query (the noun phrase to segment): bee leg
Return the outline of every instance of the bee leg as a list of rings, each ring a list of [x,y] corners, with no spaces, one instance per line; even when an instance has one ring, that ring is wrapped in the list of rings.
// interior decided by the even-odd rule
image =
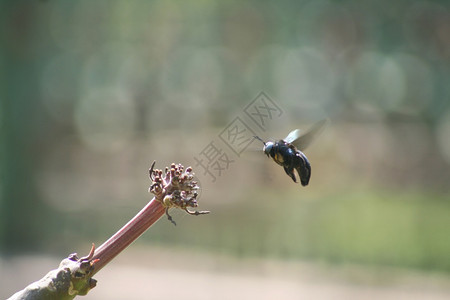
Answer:
[[[294,171],[294,169],[293,168],[289,168],[285,166],[284,169],[287,175],[290,176],[295,183],[297,182],[296,177]]]
[[[168,213],[169,209],[169,207],[167,207],[165,212],[168,218],[168,220],[176,226],[176,222],[173,220],[172,216]]]
[[[310,179],[311,173],[311,167],[309,162],[305,155],[299,151],[297,151],[296,156],[296,164],[295,162],[297,172],[298,172],[301,182],[302,186],[304,186],[308,185]]]

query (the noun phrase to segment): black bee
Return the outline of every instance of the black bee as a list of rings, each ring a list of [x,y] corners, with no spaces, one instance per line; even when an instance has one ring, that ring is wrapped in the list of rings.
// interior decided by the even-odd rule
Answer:
[[[275,162],[283,167],[287,175],[291,177],[294,182],[297,182],[296,177],[293,170],[296,169],[299,175],[302,186],[308,185],[311,174],[311,166],[306,156],[302,152],[325,127],[329,120],[322,120],[313,125],[306,133],[302,134],[298,128],[289,133],[285,139],[272,142],[271,141],[265,142],[259,137],[255,135],[255,138],[263,142],[264,146],[263,150],[266,155],[271,157]]]

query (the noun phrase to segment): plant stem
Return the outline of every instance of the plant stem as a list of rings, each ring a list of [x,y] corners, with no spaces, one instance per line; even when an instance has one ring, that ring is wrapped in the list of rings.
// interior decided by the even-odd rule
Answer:
[[[95,264],[95,268],[93,274],[97,273],[99,271],[122,251],[138,238],[141,235],[165,213],[165,209],[161,202],[153,198],[138,214],[125,225],[115,234],[100,246],[96,250],[92,259],[94,260],[99,259]]]
[[[190,167],[185,169],[181,164],[171,164],[170,169],[166,168],[164,174],[162,170],[154,169],[154,161],[148,173],[152,182],[148,191],[156,195],[140,212],[109,239],[96,249],[93,243],[90,253],[86,256],[80,258],[74,253],[62,261],[59,268],[51,271],[41,280],[31,284],[27,287],[13,295],[9,300],[40,300],[61,299],[68,300],[72,299],[77,295],[86,295],[96,284],[96,280],[91,277],[98,272],[120,253],[140,236],[161,217],[166,214],[171,222],[175,224],[168,212],[169,208],[174,207],[182,209],[192,215],[200,215],[209,213],[209,211],[191,211],[187,208],[198,206],[197,199],[199,186]]]

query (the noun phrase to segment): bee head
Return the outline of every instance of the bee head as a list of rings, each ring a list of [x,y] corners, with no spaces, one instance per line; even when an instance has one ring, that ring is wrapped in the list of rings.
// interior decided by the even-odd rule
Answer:
[[[263,150],[265,154],[269,157],[270,152],[271,152],[274,145],[274,143],[272,142],[266,142],[265,144],[264,142],[264,146]]]

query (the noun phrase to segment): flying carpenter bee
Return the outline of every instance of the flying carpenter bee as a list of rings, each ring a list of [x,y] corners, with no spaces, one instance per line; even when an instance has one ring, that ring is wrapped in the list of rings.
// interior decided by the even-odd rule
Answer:
[[[314,124],[306,133],[302,134],[299,129],[292,130],[285,139],[273,142],[269,141],[265,142],[258,136],[253,136],[257,139],[264,143],[263,151],[268,157],[270,156],[275,162],[283,167],[287,175],[291,177],[294,182],[298,182],[293,169],[297,170],[302,186],[308,185],[311,175],[311,166],[303,151],[325,127],[329,120],[325,119]]]

